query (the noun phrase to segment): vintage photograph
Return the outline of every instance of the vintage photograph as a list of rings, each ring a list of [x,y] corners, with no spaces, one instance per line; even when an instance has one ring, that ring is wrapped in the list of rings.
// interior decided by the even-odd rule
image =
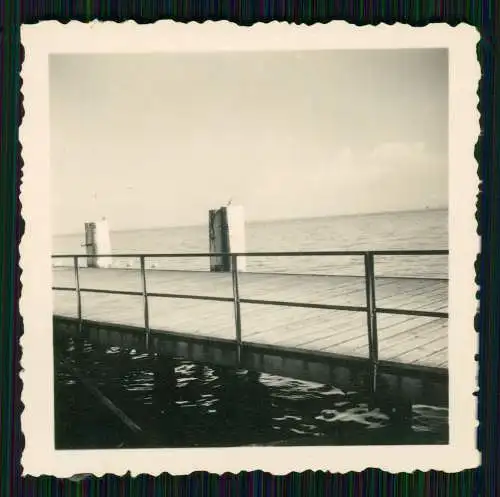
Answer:
[[[448,50],[439,48],[196,53],[94,54],[54,54],[49,57],[50,143],[54,341],[54,405],[56,449],[329,445],[387,445],[448,444]]]
[[[477,32],[468,26],[383,26],[362,28],[342,23],[304,27],[276,23],[245,28],[229,23],[182,24],[170,21],[142,27],[132,23],[47,23],[23,27],[22,40],[26,55],[22,69],[24,118],[19,132],[24,162],[20,201],[26,228],[20,245],[22,338],[23,474],[68,477],[78,474],[186,474],[200,470],[218,473],[260,470],[278,474],[309,470],[344,472],[376,467],[389,472],[458,471],[478,465],[476,444],[477,334],[473,329],[477,303],[474,264],[479,248],[474,214],[478,184],[474,147],[479,133]]]

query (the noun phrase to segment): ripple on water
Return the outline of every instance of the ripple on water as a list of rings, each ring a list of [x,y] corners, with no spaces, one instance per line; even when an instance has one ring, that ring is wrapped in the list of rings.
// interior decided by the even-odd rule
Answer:
[[[367,401],[360,393],[344,392],[333,386],[262,374],[257,382],[248,382],[243,371],[236,374],[233,370],[192,363],[184,360],[170,360],[113,347],[104,350],[87,343],[77,346],[69,339],[59,353],[72,363],[84,364],[86,373],[116,404],[149,433],[148,446],[210,446],[266,444],[272,445],[385,443],[392,438],[397,443],[445,443],[447,439],[448,413],[446,409],[420,405],[414,406],[411,432],[404,441],[391,423],[389,417],[378,409],[369,409]],[[118,443],[125,447],[142,442],[131,442],[115,420],[90,396],[83,391],[80,383],[67,372],[57,371],[56,410],[60,419],[58,440],[72,448],[89,444],[98,425],[109,432],[109,426],[116,424]],[[170,371],[170,380],[156,383],[155,371],[158,364]],[[112,431],[105,436],[95,437],[94,443],[103,443],[106,437],[112,437]],[[74,430],[78,426],[79,436]]]

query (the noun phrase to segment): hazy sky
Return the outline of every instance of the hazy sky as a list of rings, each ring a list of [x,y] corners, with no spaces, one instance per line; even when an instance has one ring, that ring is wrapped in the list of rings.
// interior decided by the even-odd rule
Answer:
[[[328,51],[309,52],[115,55],[58,55],[50,57],[50,86],[52,195],[54,233],[81,232],[84,221],[107,216],[112,230],[207,223],[209,209],[223,205],[230,199],[245,207],[247,219],[305,217],[447,206],[448,88],[447,50]]]

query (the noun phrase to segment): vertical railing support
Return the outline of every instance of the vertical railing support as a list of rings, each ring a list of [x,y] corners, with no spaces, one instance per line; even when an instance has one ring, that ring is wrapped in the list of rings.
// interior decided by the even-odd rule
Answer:
[[[77,312],[79,327],[81,332],[82,324],[82,309],[81,294],[79,276],[79,265],[78,256],[74,256],[73,259],[75,285],[77,300]]]
[[[149,347],[149,335],[150,331],[149,320],[149,311],[148,300],[146,279],[145,262],[145,256],[141,255],[140,258],[141,277],[142,283],[143,308],[144,312],[144,325],[146,333],[146,346]]]
[[[232,275],[233,295],[234,308],[235,326],[236,334],[237,356],[237,362],[239,366],[241,363],[242,336],[241,327],[241,309],[239,291],[238,271],[237,260],[237,255],[231,254],[231,267]]]
[[[367,304],[367,323],[368,333],[369,355],[371,366],[372,379],[371,388],[373,395],[376,391],[376,386],[378,363],[378,344],[377,321],[376,307],[375,290],[375,281],[374,256],[372,252],[367,252],[364,254],[365,274],[366,300]]]

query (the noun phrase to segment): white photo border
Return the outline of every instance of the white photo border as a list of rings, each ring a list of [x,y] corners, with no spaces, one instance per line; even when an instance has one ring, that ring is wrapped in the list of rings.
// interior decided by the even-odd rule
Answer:
[[[476,414],[477,366],[474,356],[478,349],[474,322],[477,306],[474,262],[480,249],[475,210],[479,182],[474,150],[480,132],[477,90],[481,72],[475,50],[480,37],[476,29],[464,24],[453,27],[442,23],[418,28],[400,24],[358,27],[341,21],[310,26],[299,26],[276,22],[243,28],[229,22],[183,23],[163,21],[141,26],[132,21],[123,23],[105,22],[82,23],[75,21],[65,24],[49,21],[21,27],[21,40],[25,50],[25,60],[21,71],[25,114],[20,129],[20,138],[24,163],[21,191],[22,215],[25,221],[25,232],[21,242],[22,292],[19,308],[24,321],[21,367],[23,412],[21,418],[25,447],[22,457],[23,475],[68,477],[77,473],[110,474],[187,474],[199,470],[217,473],[263,470],[278,475],[293,471],[320,470],[335,472],[361,471],[371,466],[393,473],[435,470],[454,472],[479,466],[481,456],[476,448],[477,424]],[[450,444],[445,446],[282,447],[88,450],[59,451],[54,449],[54,437],[51,262],[52,239],[50,203],[49,94],[48,55],[53,53],[126,53],[343,49],[449,48],[449,255],[450,280],[449,294]]]

